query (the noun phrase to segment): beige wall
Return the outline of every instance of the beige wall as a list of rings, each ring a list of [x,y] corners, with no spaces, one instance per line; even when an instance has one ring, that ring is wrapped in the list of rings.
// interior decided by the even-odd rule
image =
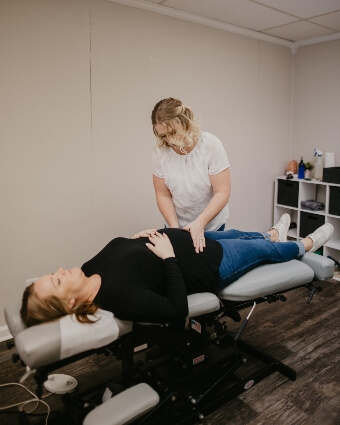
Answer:
[[[303,155],[306,160],[311,160],[315,147],[325,152],[335,152],[336,166],[340,166],[340,40],[308,46],[298,50],[295,57],[294,94],[293,114],[294,118],[293,125],[293,156],[298,158]]]
[[[90,26],[88,2],[79,1],[13,0],[0,0],[0,188],[1,198],[0,221],[0,265],[1,271],[0,324],[4,323],[2,316],[3,306],[19,297],[26,279],[37,276],[45,270],[50,272],[63,263],[70,265],[72,261],[79,262],[89,251],[93,226],[91,120],[89,60],[89,38]]]
[[[151,109],[159,99],[170,96],[178,97],[191,106],[202,123],[202,128],[217,135],[225,145],[232,167],[232,195],[230,203],[231,214],[228,226],[254,230],[267,229],[272,223],[273,181],[275,176],[282,173],[292,154],[291,129],[293,57],[287,48],[102,0],[1,0],[0,5],[0,171],[1,199],[0,220],[1,314],[4,306],[20,296],[26,279],[50,272],[61,266],[80,265],[115,236],[129,236],[142,228],[163,225],[156,206],[151,179],[151,153],[154,143],[150,120]],[[0,315],[0,326],[5,322]],[[295,98],[296,110],[299,98]]]

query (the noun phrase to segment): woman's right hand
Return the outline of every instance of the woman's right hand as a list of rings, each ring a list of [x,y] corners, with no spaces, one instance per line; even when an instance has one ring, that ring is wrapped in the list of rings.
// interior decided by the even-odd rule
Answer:
[[[166,234],[164,233],[162,234],[158,232],[154,233],[149,238],[150,243],[146,243],[146,246],[156,255],[160,258],[164,259],[172,257],[176,257],[170,240]]]
[[[146,229],[148,230],[143,230],[136,234],[131,237],[131,239],[135,239],[145,237],[149,237],[157,232],[157,230],[155,229]]]

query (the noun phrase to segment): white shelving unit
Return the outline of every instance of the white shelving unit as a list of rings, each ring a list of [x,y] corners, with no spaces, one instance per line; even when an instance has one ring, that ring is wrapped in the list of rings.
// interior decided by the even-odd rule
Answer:
[[[340,201],[339,197],[340,184],[322,182],[315,180],[310,181],[294,178],[287,181],[285,176],[275,178],[274,216],[274,223],[278,221],[280,217],[283,213],[290,213],[292,222],[296,222],[296,228],[290,229],[288,233],[289,238],[300,239],[306,236],[306,229],[315,224],[317,228],[324,223],[331,223],[334,227],[334,232],[332,237],[328,243],[324,246],[323,253],[324,256],[331,256],[338,261],[340,261],[340,211],[336,207],[336,214],[330,214],[330,200],[332,196],[332,205],[334,205],[334,201],[338,204]],[[301,201],[312,200],[324,203],[326,209],[319,211],[312,211],[301,207]]]

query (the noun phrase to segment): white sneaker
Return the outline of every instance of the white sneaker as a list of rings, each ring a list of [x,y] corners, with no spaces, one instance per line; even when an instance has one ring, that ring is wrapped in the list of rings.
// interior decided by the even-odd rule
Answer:
[[[309,252],[314,252],[316,251],[322,246],[329,241],[332,236],[334,229],[333,225],[329,223],[326,223],[307,236],[308,237],[313,241],[313,246]]]
[[[287,240],[287,235],[291,220],[290,216],[287,212],[281,216],[281,217],[279,221],[272,227],[272,229],[276,229],[278,233],[278,238],[277,242],[286,242]]]

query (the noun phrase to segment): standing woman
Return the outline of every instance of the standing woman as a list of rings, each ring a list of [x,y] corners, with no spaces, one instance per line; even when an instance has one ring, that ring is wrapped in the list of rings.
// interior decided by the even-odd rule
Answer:
[[[157,144],[153,153],[153,182],[155,190],[157,205],[166,222],[167,227],[184,229],[190,231],[196,252],[202,252],[205,245],[204,231],[224,230],[225,223],[229,215],[228,206],[231,185],[230,178],[229,161],[221,141],[215,136],[207,132],[201,132],[199,123],[194,117],[192,110],[177,99],[169,98],[162,100],[155,105],[151,116],[154,133],[157,139]]]

